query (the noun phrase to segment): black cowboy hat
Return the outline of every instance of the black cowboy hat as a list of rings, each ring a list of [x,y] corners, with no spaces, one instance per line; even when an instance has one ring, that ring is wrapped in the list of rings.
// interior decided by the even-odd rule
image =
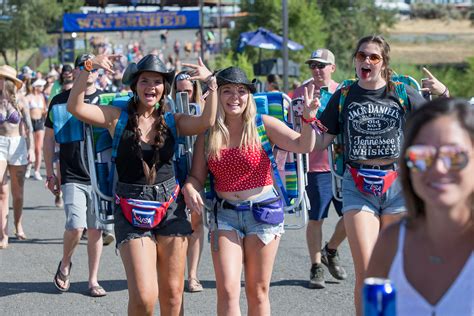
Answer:
[[[131,62],[127,67],[122,77],[122,83],[125,85],[131,85],[142,72],[155,72],[161,74],[171,86],[174,76],[174,70],[168,70],[166,67],[157,55],[149,54],[144,57],[137,63]]]
[[[237,67],[229,67],[219,71],[216,75],[218,87],[227,84],[240,84],[244,85],[249,89],[251,93],[255,93],[256,89],[255,85],[247,78],[247,76],[243,70]]]

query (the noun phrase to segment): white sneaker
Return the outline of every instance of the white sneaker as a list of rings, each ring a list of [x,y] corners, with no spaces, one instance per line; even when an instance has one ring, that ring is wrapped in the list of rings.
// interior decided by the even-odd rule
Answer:
[[[31,175],[31,167],[32,166],[28,165],[25,173],[25,179],[29,179]]]
[[[39,181],[43,180],[43,179],[39,171],[35,171],[34,174],[34,179]]]

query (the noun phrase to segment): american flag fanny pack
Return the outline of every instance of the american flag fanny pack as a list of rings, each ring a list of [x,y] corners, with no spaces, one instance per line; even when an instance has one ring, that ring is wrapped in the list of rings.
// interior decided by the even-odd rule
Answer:
[[[398,177],[398,172],[395,170],[366,169],[359,169],[349,166],[349,170],[356,185],[360,192],[367,194],[371,194],[375,196],[380,196],[384,194]]]
[[[180,187],[177,183],[175,189],[168,201],[164,202],[144,200],[120,197],[116,194],[116,204],[120,205],[125,218],[135,227],[145,229],[152,229],[159,225],[161,221],[165,216],[168,208],[176,199],[180,191]]]

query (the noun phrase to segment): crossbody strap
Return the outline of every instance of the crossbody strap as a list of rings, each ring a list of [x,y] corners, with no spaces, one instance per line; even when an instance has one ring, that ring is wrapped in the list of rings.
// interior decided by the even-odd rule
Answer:
[[[128,113],[126,110],[122,110],[118,121],[115,128],[112,144],[111,162],[111,166],[109,174],[109,184],[113,187],[114,182],[114,178],[116,163],[115,163],[117,155],[118,147],[123,133],[127,124],[128,120]]]
[[[261,114],[256,114],[256,121],[257,129],[262,146],[268,157],[271,163],[274,179],[277,185],[277,189],[284,200],[287,206],[291,205],[289,198],[279,173],[277,164],[273,154],[273,149],[268,138],[262,118]]]

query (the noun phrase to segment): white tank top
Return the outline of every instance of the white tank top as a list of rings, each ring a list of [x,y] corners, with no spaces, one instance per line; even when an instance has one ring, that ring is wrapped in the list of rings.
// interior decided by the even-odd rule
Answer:
[[[396,316],[412,315],[421,316],[450,316],[459,315],[474,316],[474,253],[471,254],[460,273],[436,305],[431,305],[409,282],[406,277],[403,264],[404,260],[403,254],[405,235],[405,222],[403,221],[400,226],[397,252],[391,266],[389,274],[389,278],[393,283],[396,290]]]
[[[32,97],[32,98],[28,101],[29,109],[33,109],[37,108],[39,109],[43,109],[44,105],[43,104],[37,97],[33,96]]]

